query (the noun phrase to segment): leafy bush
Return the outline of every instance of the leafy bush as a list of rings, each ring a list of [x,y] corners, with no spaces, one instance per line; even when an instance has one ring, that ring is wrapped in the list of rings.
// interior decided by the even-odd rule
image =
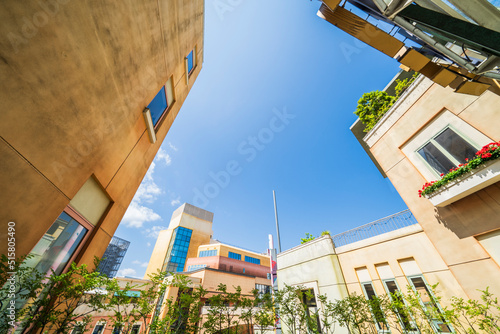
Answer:
[[[388,95],[385,91],[374,91],[364,94],[358,102],[358,103],[355,113],[363,123],[365,126],[364,132],[369,132],[404,92],[413,82],[418,75],[416,72],[411,78],[407,78],[403,80],[396,79],[397,85],[395,88],[395,96]]]

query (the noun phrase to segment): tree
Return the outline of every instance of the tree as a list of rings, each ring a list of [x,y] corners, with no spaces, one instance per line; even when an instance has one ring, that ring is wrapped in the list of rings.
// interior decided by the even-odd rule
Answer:
[[[301,299],[302,295],[301,287],[293,287],[285,284],[284,288],[277,291],[275,297],[276,302],[279,306],[279,312],[282,326],[285,326],[291,334],[299,333],[305,329],[306,321],[305,323],[306,313]]]
[[[385,113],[392,105],[396,99],[394,96],[390,96],[384,91],[373,91],[368,93],[364,93],[358,103],[355,113],[363,123],[365,126],[364,132],[367,132],[372,129],[375,125],[382,117]]]
[[[254,304],[258,306],[256,311],[254,313],[254,321],[260,331],[261,334],[265,332],[269,327],[273,327],[275,323],[276,318],[273,299],[271,293],[267,293],[260,295],[255,295]]]
[[[74,327],[79,319],[83,319],[84,323],[90,320],[90,314],[105,308],[106,294],[98,292],[107,285],[110,279],[95,270],[89,271],[86,264],[78,266],[73,262],[66,273],[56,274],[53,270],[51,275],[43,280],[41,285],[37,291],[37,297],[25,307],[21,325],[24,329],[22,334],[42,332],[47,328],[55,333],[67,333],[70,329]],[[82,305],[87,305],[86,309],[80,312],[76,310]]]

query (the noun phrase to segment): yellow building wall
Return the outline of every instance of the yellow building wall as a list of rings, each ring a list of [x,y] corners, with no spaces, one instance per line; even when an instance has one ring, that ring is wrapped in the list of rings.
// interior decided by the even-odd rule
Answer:
[[[252,258],[260,259],[260,265],[270,267],[270,260],[269,256],[245,250],[232,246],[221,244],[211,244],[209,245],[201,245],[198,249],[197,256],[199,257],[200,252],[206,250],[217,250],[217,255],[225,257],[229,257],[229,252],[237,253],[241,255],[241,261],[245,261],[245,256],[254,257]]]
[[[86,181],[92,174],[112,201],[110,208],[101,218],[77,260],[92,265],[94,256],[102,255],[201,69],[203,60],[204,1],[167,0],[160,2],[147,0],[140,2],[115,2],[107,1],[89,4],[81,2],[59,2],[54,15],[49,15],[36,3],[6,2],[2,4],[0,35],[3,61],[0,65],[0,74],[5,79],[0,85],[0,96],[3,111],[0,115],[0,184],[2,184],[0,222],[0,239],[5,241],[8,221],[16,222],[16,232],[23,237],[18,239],[16,245],[17,257],[29,253]],[[172,75],[174,80],[175,102],[156,133],[158,140],[154,145],[149,142],[142,111]],[[187,86],[185,82],[184,58],[196,46],[197,65]],[[45,16],[46,20],[42,26],[36,26],[35,17]],[[2,242],[0,252],[5,253],[7,244]]]

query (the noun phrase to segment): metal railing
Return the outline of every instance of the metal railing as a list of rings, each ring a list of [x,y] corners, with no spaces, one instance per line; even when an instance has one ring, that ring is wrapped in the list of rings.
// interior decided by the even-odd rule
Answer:
[[[347,231],[333,236],[332,239],[335,247],[339,247],[386,233],[419,223],[417,221],[410,210],[406,210],[392,215]]]

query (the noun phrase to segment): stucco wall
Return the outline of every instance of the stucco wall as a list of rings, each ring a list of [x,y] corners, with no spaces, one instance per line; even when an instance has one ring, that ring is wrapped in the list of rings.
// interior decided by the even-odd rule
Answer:
[[[375,136],[369,133],[371,144],[370,150],[405,202],[414,214],[438,252],[468,296],[472,298],[478,298],[480,293],[476,289],[483,289],[488,286],[496,295],[500,295],[500,269],[498,265],[478,242],[475,237],[487,232],[500,229],[500,185],[496,183],[443,208],[436,208],[427,199],[418,197],[417,192],[424,183],[437,178],[429,177],[427,172],[418,168],[401,149],[428,125],[446,112],[451,112],[453,116],[488,138],[484,140],[500,141],[500,97],[488,91],[478,97],[455,93],[449,88],[444,88],[436,84],[431,84],[425,89],[413,93],[415,102],[408,104],[401,103],[398,117],[388,116],[381,121],[389,124],[384,131],[379,131]],[[425,85],[427,79],[423,79],[421,84]],[[481,146],[490,142],[477,143]]]
[[[203,12],[204,4],[203,0],[185,1],[178,0],[130,2],[84,2],[59,0],[48,3],[5,1],[0,4],[0,46],[1,50],[0,75],[5,78],[0,85],[0,98],[3,110],[0,114],[0,182],[2,186],[0,220],[0,240],[5,240],[8,220],[16,223],[17,240],[16,249],[18,256],[28,254],[88,178],[93,175],[114,203],[93,231],[78,260],[90,264],[94,255],[101,256],[111,238],[188,93],[200,71],[203,60]],[[175,102],[157,132],[158,141],[154,144],[149,143],[142,111],[172,75],[174,80]],[[197,65],[187,86],[185,82],[184,58],[196,46]],[[1,242],[1,252],[5,253],[6,242]]]

